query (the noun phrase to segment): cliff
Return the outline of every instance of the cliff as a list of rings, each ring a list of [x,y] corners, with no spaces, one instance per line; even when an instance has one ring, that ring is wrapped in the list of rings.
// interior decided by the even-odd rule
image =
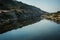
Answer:
[[[11,30],[23,27],[27,25],[35,23],[41,20],[41,15],[46,14],[44,13],[48,13],[38,8],[24,3],[12,0],[0,0],[0,34]]]

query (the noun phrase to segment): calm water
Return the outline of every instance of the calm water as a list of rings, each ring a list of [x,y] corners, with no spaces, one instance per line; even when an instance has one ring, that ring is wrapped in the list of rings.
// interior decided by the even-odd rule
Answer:
[[[0,40],[60,40],[60,24],[55,23],[55,22],[44,19],[45,20],[41,20],[40,22],[30,25],[26,26],[25,27],[14,30],[7,32],[3,34],[0,34]]]

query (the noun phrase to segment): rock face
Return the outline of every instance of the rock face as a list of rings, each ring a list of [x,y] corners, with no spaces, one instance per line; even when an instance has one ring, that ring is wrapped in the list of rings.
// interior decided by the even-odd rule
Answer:
[[[43,11],[40,9],[36,7],[29,5],[25,4],[21,2],[10,0],[0,0],[0,5],[1,3],[0,8],[0,34],[14,29],[20,28],[27,25],[35,23],[41,20],[41,15],[43,15],[43,14],[48,12]]]

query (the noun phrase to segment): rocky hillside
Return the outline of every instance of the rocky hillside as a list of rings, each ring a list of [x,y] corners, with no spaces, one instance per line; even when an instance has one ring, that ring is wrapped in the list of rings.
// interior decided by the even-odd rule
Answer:
[[[0,0],[0,34],[11,30],[14,29],[20,28],[27,25],[35,23],[41,20],[41,15],[45,14],[46,13],[48,12],[43,11],[40,9],[36,7],[30,5],[24,4],[26,3],[19,2],[15,0]]]
[[[60,24],[60,11],[58,11],[58,12],[46,14],[42,15],[42,18],[44,18],[55,22],[59,24]]]

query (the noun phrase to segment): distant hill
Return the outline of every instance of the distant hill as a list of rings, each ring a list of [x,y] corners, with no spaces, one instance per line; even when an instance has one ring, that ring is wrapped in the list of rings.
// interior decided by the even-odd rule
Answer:
[[[57,12],[46,14],[42,15],[43,18],[53,21],[59,24],[60,24],[60,11],[57,11]]]

